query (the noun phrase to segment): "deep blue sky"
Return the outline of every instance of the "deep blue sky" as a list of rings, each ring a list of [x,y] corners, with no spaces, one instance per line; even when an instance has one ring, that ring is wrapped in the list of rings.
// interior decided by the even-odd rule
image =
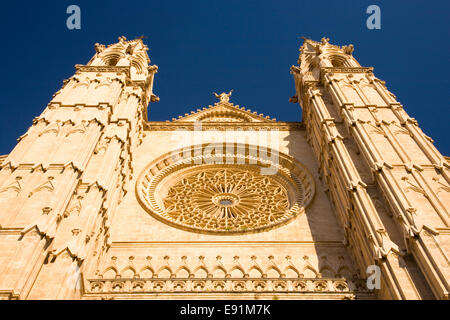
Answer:
[[[290,66],[296,63],[302,35],[319,41],[324,36],[329,37],[331,43],[341,45],[352,43],[355,47],[354,55],[363,66],[374,66],[376,76],[386,81],[389,89],[394,93],[410,115],[418,120],[422,129],[435,140],[438,148],[445,155],[450,155],[449,132],[449,32],[448,19],[450,8],[450,1],[300,1],[104,1],[46,1],[2,2],[0,16],[3,43],[0,58],[2,62],[0,135],[0,154],[9,153],[19,136],[26,132],[33,118],[39,115],[64,80],[73,74],[75,64],[86,64],[94,53],[93,44],[97,42],[107,44],[114,43],[121,34],[130,39],[144,34],[152,63],[159,66],[154,91],[162,101],[150,105],[149,116],[150,120],[165,120],[216,102],[212,93],[233,90],[232,102],[285,121],[297,121],[301,119],[300,107],[287,102],[294,93],[293,79],[289,72]],[[367,30],[366,25],[366,7],[374,3],[381,7],[382,30]],[[75,3],[81,7],[81,30],[67,30],[66,25],[66,7]]]

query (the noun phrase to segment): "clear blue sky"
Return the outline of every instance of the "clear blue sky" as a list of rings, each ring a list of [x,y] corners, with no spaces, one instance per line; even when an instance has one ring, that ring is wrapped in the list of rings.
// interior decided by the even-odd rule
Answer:
[[[34,117],[39,115],[65,79],[74,74],[74,64],[86,64],[94,53],[94,42],[109,44],[117,41],[121,34],[130,39],[144,34],[152,63],[159,66],[154,91],[162,100],[150,105],[149,114],[150,120],[165,120],[216,102],[212,93],[233,90],[232,102],[286,121],[297,121],[301,119],[301,107],[287,102],[294,93],[293,79],[289,72],[290,66],[297,63],[300,35],[319,40],[324,36],[329,37],[331,43],[341,45],[352,43],[355,47],[354,55],[363,66],[374,66],[376,76],[384,80],[411,116],[416,118],[424,132],[434,139],[439,150],[445,155],[450,155],[449,132],[449,24],[450,1],[300,1],[132,1],[8,1],[1,4],[2,49],[0,55],[2,63],[0,135],[0,154],[9,153],[19,136],[26,132]],[[81,30],[67,30],[66,25],[66,7],[75,3],[81,7]],[[367,30],[366,25],[366,9],[371,3],[381,6],[381,30]]]

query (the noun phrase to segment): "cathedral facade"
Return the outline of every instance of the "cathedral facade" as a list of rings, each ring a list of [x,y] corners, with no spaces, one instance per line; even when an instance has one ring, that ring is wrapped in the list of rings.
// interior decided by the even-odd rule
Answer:
[[[382,81],[374,76],[373,68],[360,66],[352,55],[353,46],[335,46],[324,37],[320,42],[304,39],[297,65],[291,67],[296,94],[289,100],[302,108],[303,121],[282,122],[232,103],[232,92],[215,94],[218,102],[166,122],[153,121],[147,117],[147,105],[160,99],[152,91],[158,67],[150,64],[147,47],[140,38],[130,41],[120,36],[119,42],[107,46],[96,44],[94,57],[85,65],[76,65],[76,72],[61,88],[8,155],[0,157],[0,298],[7,299],[449,299],[450,205],[450,162],[437,149]]]

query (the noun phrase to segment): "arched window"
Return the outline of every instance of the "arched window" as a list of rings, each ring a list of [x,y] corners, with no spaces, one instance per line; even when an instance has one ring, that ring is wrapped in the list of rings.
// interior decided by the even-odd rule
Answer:
[[[102,60],[103,60],[106,66],[116,66],[119,61],[121,57],[121,55],[116,53],[110,53],[104,56],[103,56]]]
[[[311,72],[312,76],[316,79],[318,79],[320,75],[320,70],[319,66],[317,62],[312,62],[309,67],[309,72]]]
[[[110,58],[112,59],[108,59],[106,63],[106,65],[111,66],[116,66],[118,62],[118,59],[116,58]]]
[[[341,56],[335,55],[329,57],[329,60],[333,67],[341,68],[344,67],[348,67],[349,65],[346,58]]]

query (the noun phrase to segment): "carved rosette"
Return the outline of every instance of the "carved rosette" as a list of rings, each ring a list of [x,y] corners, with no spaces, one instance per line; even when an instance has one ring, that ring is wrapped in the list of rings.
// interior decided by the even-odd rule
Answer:
[[[314,184],[311,176],[302,165],[294,161],[291,157],[277,153],[277,157],[259,158],[249,154],[262,154],[251,152],[252,147],[235,148],[240,152],[224,154],[221,148],[216,148],[215,153],[202,156],[205,150],[203,146],[193,146],[161,157],[146,167],[138,179],[136,187],[138,200],[147,211],[160,221],[185,230],[203,233],[218,234],[239,234],[263,231],[285,224],[303,211],[314,195]],[[263,168],[276,168],[267,175]],[[265,149],[270,154],[274,151]]]

